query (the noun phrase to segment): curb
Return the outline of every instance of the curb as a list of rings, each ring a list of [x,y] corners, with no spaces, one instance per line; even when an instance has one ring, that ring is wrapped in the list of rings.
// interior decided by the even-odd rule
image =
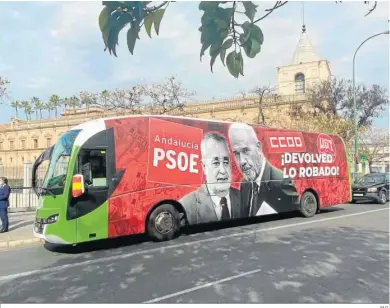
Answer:
[[[44,241],[39,238],[34,238],[36,237],[32,238],[28,238],[19,240],[13,240],[1,241],[0,244],[0,251],[12,248],[14,248],[32,245],[33,244],[42,244]]]

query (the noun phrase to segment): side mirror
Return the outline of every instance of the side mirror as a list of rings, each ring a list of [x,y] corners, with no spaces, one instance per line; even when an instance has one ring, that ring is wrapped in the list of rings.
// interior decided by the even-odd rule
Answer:
[[[77,174],[72,177],[72,194],[73,198],[75,198],[79,197],[84,194],[85,190],[84,179],[83,175]]]

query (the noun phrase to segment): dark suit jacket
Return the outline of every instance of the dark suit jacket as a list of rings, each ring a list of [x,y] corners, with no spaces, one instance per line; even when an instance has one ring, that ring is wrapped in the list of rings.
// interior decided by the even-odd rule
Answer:
[[[255,216],[264,201],[267,203],[278,213],[286,211],[298,209],[299,204],[299,200],[297,191],[291,180],[283,178],[283,173],[279,170],[273,167],[267,162],[266,162],[261,180],[259,196],[257,204],[253,204],[251,213],[249,213],[252,194],[252,182],[245,181],[241,183],[241,191],[242,217]]]
[[[197,190],[186,195],[179,201],[183,206],[186,212],[187,218],[190,225],[201,223],[205,223],[218,221],[217,215],[215,211],[214,205],[209,192],[206,185],[204,184]],[[232,188],[230,188],[229,194],[231,206],[231,219],[241,218],[240,194],[239,190]]]
[[[9,207],[9,199],[10,193],[11,191],[10,186],[6,185],[2,187],[0,187],[0,209],[5,209]]]

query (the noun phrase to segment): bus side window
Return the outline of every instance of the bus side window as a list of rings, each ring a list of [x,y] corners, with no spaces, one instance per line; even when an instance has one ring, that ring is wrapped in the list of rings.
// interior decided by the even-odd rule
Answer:
[[[100,150],[83,150],[80,156],[80,170],[86,169],[90,169],[89,179],[86,180],[86,185],[94,187],[107,187],[107,182],[106,159],[106,151]],[[86,167],[89,163],[90,167]]]

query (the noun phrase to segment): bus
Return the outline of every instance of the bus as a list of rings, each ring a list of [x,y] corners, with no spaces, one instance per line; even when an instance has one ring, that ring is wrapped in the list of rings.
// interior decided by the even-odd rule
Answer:
[[[243,123],[164,115],[132,115],[91,120],[70,129],[61,135],[54,145],[39,156],[33,166],[32,184],[39,198],[33,230],[35,236],[49,243],[71,245],[92,241],[139,234],[146,234],[156,241],[170,240],[179,235],[180,229],[184,226],[261,216],[296,211],[305,217],[312,217],[324,207],[347,203],[351,200],[351,184],[346,147],[342,139],[335,135],[274,128]],[[44,178],[38,186],[37,169],[45,160],[48,167]]]

